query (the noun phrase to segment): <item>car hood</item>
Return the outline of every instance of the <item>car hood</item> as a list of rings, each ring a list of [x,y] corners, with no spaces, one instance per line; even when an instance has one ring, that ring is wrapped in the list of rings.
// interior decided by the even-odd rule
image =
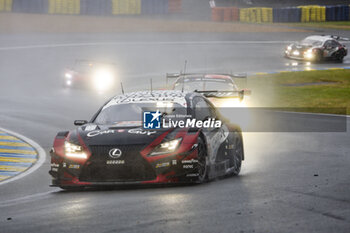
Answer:
[[[118,127],[111,125],[96,125],[88,124],[90,125],[85,125],[72,132],[70,137],[70,141],[74,141],[79,142],[78,136],[83,140],[86,145],[119,145],[142,144],[149,144],[161,135],[170,130],[168,129],[162,129],[152,130],[144,129],[139,126],[130,126]]]
[[[312,45],[298,43],[294,43],[292,44],[291,45],[291,46],[293,50],[305,50],[309,49],[313,47]]]

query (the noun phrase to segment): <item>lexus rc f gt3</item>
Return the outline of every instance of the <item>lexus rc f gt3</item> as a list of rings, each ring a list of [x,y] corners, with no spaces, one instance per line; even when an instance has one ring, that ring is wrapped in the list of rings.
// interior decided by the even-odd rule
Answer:
[[[86,60],[76,60],[74,66],[74,67],[66,69],[64,73],[64,81],[63,83],[64,87],[77,88],[86,88],[99,91],[107,91],[116,86],[116,69],[114,63],[108,63],[98,62]]]
[[[56,137],[51,152],[51,166],[52,186],[58,186],[64,189],[99,185],[173,183],[182,182],[201,183],[219,176],[234,175],[239,174],[244,156],[242,135],[239,126],[231,124],[221,117],[213,106],[202,94],[177,91],[155,91],[151,92],[135,92],[116,96],[103,105],[90,121],[74,121],[79,126],[76,130],[59,132]],[[148,119],[153,120],[160,116],[164,119],[171,115],[190,123],[189,127],[180,127],[180,125],[169,127],[170,120],[160,128],[152,129],[145,128],[144,116],[154,109],[158,110]],[[209,121],[209,128],[199,127],[194,121]]]
[[[243,101],[246,95],[250,95],[251,91],[248,89],[239,89],[234,79],[240,79],[246,80],[247,75],[243,74],[234,74],[236,75],[228,74],[167,74],[167,80],[170,78],[177,78],[171,88],[171,89],[176,90],[194,91],[195,92],[201,93],[207,97],[216,107],[245,107],[245,103]]]
[[[293,43],[287,46],[284,52],[285,57],[298,60],[302,60],[318,62],[325,60],[333,60],[341,62],[346,55],[347,57],[347,49],[345,45],[339,42],[343,40],[349,40],[346,38],[342,38],[338,36],[326,35],[315,35],[307,37],[303,41]]]

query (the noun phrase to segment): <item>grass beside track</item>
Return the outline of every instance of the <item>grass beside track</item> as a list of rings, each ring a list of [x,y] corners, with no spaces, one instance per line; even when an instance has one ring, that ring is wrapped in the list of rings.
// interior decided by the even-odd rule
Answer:
[[[311,112],[315,112],[335,114],[345,114],[341,110],[335,108],[345,108],[348,115],[350,114],[350,70],[329,70],[325,71],[313,71],[291,72],[255,76],[249,77],[248,84],[252,90],[253,95],[259,102],[255,102],[256,106],[291,108],[303,108],[302,111]]]

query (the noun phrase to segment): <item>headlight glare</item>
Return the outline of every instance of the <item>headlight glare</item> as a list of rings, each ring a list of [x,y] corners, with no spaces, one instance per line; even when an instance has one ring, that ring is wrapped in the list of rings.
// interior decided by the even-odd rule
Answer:
[[[83,151],[82,147],[80,146],[66,141],[64,146],[65,150],[65,154],[67,157],[76,158],[80,158],[85,159],[87,158],[87,154],[84,152]]]
[[[103,70],[103,69],[95,72],[93,76],[93,84],[95,88],[99,91],[105,91],[110,88],[114,83],[114,76],[112,72],[108,70]]]
[[[151,152],[150,156],[155,156],[157,155],[170,153],[175,151],[179,146],[182,140],[182,138],[178,138],[173,140],[165,142],[164,142],[159,145]]]

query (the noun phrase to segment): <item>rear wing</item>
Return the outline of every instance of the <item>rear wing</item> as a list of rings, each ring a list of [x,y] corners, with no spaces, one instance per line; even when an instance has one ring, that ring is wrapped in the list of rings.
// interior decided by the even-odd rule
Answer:
[[[350,41],[350,39],[348,38],[341,37],[337,35],[323,35],[321,36],[328,37],[334,39],[338,41]]]
[[[200,73],[166,73],[166,86],[168,86],[169,80],[170,79],[176,79],[181,77],[185,77],[191,75],[208,75],[209,73],[208,74]],[[247,74],[245,73],[226,74],[224,74],[226,73],[213,73],[213,75],[222,75],[230,77],[233,79],[245,79],[247,78]]]
[[[194,91],[197,93],[203,94],[205,97],[210,98],[238,98],[242,101],[245,95],[250,95],[252,91],[248,90],[230,91],[222,91],[214,90],[212,91]]]

